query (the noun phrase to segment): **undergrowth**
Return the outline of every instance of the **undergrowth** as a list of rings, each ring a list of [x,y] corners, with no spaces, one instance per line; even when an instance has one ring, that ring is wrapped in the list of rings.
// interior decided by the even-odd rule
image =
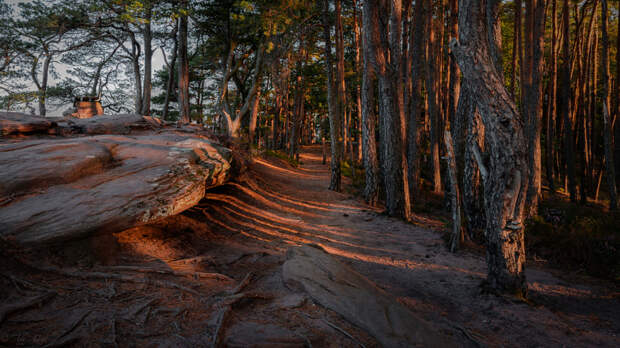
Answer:
[[[273,150],[267,149],[264,153],[266,156],[273,157],[283,160],[289,163],[292,167],[297,167],[302,164],[301,162],[296,160],[296,159],[291,157],[287,154],[282,151],[277,150]]]
[[[539,214],[528,221],[525,232],[526,248],[527,252],[547,260],[553,265],[581,270],[593,276],[620,281],[620,213],[609,212],[600,206],[588,206],[580,205],[563,200],[550,198],[541,202],[539,208]]]

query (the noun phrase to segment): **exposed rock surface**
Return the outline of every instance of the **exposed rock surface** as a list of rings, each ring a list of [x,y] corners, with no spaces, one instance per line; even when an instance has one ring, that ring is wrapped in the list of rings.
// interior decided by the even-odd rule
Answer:
[[[52,128],[57,126],[53,119],[25,114],[12,112],[0,112],[0,135],[42,133],[46,133]]]
[[[418,317],[369,280],[337,260],[317,245],[304,245],[287,250],[287,260],[283,266],[283,275],[284,281],[293,286],[300,286],[316,301],[322,305],[338,313],[351,322],[366,330],[378,340],[384,347],[451,347],[456,345],[452,338],[442,333],[422,319]]]
[[[100,116],[90,119],[49,122],[45,131],[42,121],[31,128],[40,133],[69,135],[73,137],[47,136],[0,140],[0,237],[11,239],[21,244],[30,245],[84,237],[94,233],[115,232],[155,221],[164,217],[177,214],[194,205],[204,196],[205,189],[224,183],[228,178],[232,153],[192,129],[165,127],[156,120],[135,115],[125,116]],[[29,128],[21,124],[12,128],[21,131]],[[8,114],[1,113],[0,124],[4,124]],[[27,124],[34,124],[31,117],[23,117]]]

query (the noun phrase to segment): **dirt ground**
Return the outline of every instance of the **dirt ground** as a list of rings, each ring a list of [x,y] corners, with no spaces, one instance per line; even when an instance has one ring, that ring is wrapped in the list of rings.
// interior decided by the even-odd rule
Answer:
[[[287,288],[282,280],[281,269],[287,248],[305,243],[316,243],[371,280],[447,335],[453,335],[464,346],[595,346],[620,347],[620,293],[614,284],[528,264],[529,303],[484,293],[480,286],[486,275],[485,256],[465,251],[454,254],[448,252],[441,237],[443,223],[432,216],[416,215],[413,225],[387,217],[352,196],[328,191],[328,167],[321,164],[320,147],[305,147],[300,158],[302,166],[294,168],[280,160],[257,158],[248,171],[237,181],[209,191],[201,203],[182,214],[157,224],[53,247],[45,250],[25,251],[3,246],[0,272],[0,346],[138,346],[142,347],[215,346],[244,347],[248,346],[373,347],[379,345],[371,336],[342,319],[339,315],[316,304],[304,294]]]

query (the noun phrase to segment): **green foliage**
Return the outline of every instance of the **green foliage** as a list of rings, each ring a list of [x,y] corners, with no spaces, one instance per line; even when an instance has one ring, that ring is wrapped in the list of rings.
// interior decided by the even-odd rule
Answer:
[[[342,161],[341,164],[341,172],[343,176],[351,179],[351,186],[354,191],[360,191],[364,189],[365,183],[365,179],[364,170],[363,166],[353,163],[352,165],[350,161]]]
[[[277,158],[283,160],[287,162],[293,167],[298,167],[301,163],[294,158],[289,157],[287,154],[281,151],[277,150],[273,150],[267,149],[264,153],[265,156]]]

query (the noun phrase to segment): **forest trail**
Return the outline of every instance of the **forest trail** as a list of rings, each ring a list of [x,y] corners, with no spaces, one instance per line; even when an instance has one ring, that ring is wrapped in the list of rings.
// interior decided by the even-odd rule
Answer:
[[[467,252],[449,253],[442,238],[443,223],[431,217],[414,215],[415,224],[409,224],[382,214],[353,196],[329,191],[329,165],[321,165],[321,147],[309,146],[303,149],[300,155],[301,166],[295,169],[282,161],[271,159],[256,159],[249,174],[251,179],[239,184],[232,184],[207,195],[200,208],[212,223],[236,234],[243,244],[252,244],[278,254],[283,253],[289,246],[304,243],[318,244],[393,295],[402,303],[432,323],[451,323],[466,330],[479,341],[489,345],[514,346],[562,346],[617,346],[620,339],[620,294],[616,291],[590,282],[586,285],[557,278],[548,270],[532,267],[528,268],[527,273],[532,304],[517,303],[481,293],[480,285],[487,275],[484,255],[477,255]]]
[[[300,157],[302,165],[296,168],[281,160],[269,157],[256,157],[245,172],[235,181],[208,191],[204,200],[187,211],[154,224],[27,253],[4,254],[0,270],[0,291],[11,305],[0,309],[0,314],[9,313],[0,324],[0,346],[86,344],[130,346],[279,346],[356,347],[360,341],[367,347],[380,346],[374,338],[336,313],[316,304],[303,293],[284,285],[282,267],[289,247],[308,243],[317,244],[378,285],[439,331],[455,336],[465,346],[618,346],[620,335],[620,293],[611,284],[554,277],[551,271],[530,266],[527,273],[532,303],[528,304],[481,293],[480,284],[486,276],[485,256],[469,252],[449,253],[441,236],[445,224],[431,217],[416,215],[414,225],[385,216],[356,197],[328,190],[328,165],[322,165],[320,146],[303,147]]]

